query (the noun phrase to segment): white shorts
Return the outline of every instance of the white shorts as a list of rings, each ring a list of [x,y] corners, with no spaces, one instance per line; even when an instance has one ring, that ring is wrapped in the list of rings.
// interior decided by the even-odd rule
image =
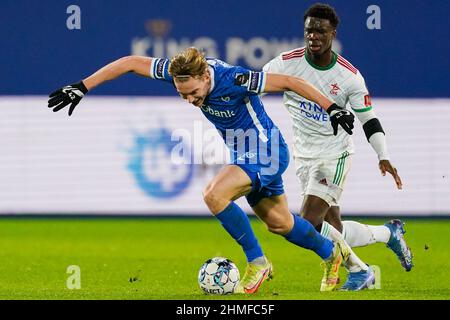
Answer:
[[[303,198],[306,195],[313,195],[319,197],[325,201],[331,206],[339,206],[339,202],[341,197],[345,180],[350,168],[351,160],[351,156],[348,152],[344,152],[341,157],[334,159],[316,159],[295,157],[296,173],[301,185],[301,194]]]

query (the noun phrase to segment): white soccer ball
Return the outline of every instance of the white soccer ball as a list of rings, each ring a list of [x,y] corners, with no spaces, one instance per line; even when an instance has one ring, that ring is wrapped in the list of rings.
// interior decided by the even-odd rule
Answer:
[[[210,294],[224,295],[233,293],[239,283],[240,277],[239,271],[235,264],[229,259],[221,257],[216,257],[207,260],[200,269],[198,275],[198,282],[200,287],[205,293]]]

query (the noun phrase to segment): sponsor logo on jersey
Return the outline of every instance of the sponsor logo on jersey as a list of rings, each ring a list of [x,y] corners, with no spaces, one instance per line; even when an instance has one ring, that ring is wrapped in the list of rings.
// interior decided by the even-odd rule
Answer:
[[[257,91],[259,80],[261,76],[261,73],[259,72],[251,72],[250,80],[250,84],[248,90],[251,91]]]
[[[156,78],[163,78],[164,74],[164,65],[166,61],[162,59],[160,59],[156,64]]]
[[[230,97],[228,96],[224,96],[226,97],[221,97],[221,100],[225,102],[229,102],[230,101]]]
[[[320,184],[327,186],[328,186],[328,184],[326,178],[324,178],[320,180],[319,183]]]
[[[260,72],[251,72],[249,73],[238,73],[235,75],[235,79],[234,84],[237,85],[247,87],[247,90],[256,92],[257,91],[259,82],[262,75]]]
[[[223,110],[221,111],[212,109],[211,107],[204,105],[201,108],[204,113],[208,113],[217,117],[224,118],[230,118],[234,116],[235,116],[235,112],[231,110]]]
[[[329,116],[325,110],[315,103],[314,102],[306,101],[300,101],[298,107],[300,111],[300,114],[310,119],[318,121],[325,122],[329,121]]]
[[[248,85],[249,75],[248,73],[238,73],[235,75],[235,79],[234,84],[237,85],[242,86],[246,86]]]
[[[337,95],[339,90],[340,90],[340,89],[337,83],[333,83],[335,84],[331,84],[331,87],[330,94],[335,95]]]

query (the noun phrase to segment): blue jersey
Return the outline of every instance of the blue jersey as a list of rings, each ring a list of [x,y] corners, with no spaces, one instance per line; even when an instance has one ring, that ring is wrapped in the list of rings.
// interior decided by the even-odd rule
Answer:
[[[258,95],[265,89],[266,72],[255,72],[239,66],[233,66],[217,59],[207,59],[212,82],[210,92],[201,106],[201,110],[205,116],[218,130],[231,152],[232,162],[240,157],[257,154],[262,145],[267,146],[270,154],[271,139],[276,135],[277,143],[284,144],[284,141],[277,127],[266,113],[262,102]],[[150,74],[151,78],[173,82],[173,78],[168,73],[169,59],[152,59]]]

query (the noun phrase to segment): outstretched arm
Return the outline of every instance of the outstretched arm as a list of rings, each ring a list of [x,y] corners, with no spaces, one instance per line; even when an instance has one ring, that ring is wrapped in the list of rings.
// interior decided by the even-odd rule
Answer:
[[[333,134],[337,135],[339,124],[348,134],[352,134],[354,115],[346,109],[339,106],[329,99],[311,84],[303,79],[287,75],[272,73],[266,73],[267,77],[264,92],[277,92],[292,91],[303,97],[320,105],[330,116],[330,121],[333,128]]]
[[[329,99],[324,95],[310,83],[300,78],[287,75],[272,73],[267,73],[267,78],[264,92],[278,92],[291,91],[296,93],[308,100],[315,102],[319,105],[326,111],[334,102]]]
[[[55,113],[70,104],[69,112],[67,113],[71,116],[75,108],[87,92],[97,86],[107,81],[112,80],[126,73],[133,72],[139,75],[150,77],[150,73],[152,58],[139,56],[128,56],[119,59],[105,66],[80,82],[69,85],[52,92],[49,96],[48,107],[53,109]]]
[[[105,66],[93,74],[86,78],[82,81],[87,89],[90,90],[99,85],[107,81],[112,80],[122,75],[127,73],[132,72],[139,75],[149,77],[150,75],[150,68],[152,59],[148,57],[138,56],[127,56],[119,59]]]

